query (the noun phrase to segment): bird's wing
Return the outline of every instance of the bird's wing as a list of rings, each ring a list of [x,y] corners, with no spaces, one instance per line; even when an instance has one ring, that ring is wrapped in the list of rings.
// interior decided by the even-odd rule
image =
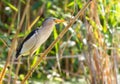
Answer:
[[[34,30],[25,38],[17,51],[16,56],[17,57],[22,54],[22,55],[27,54],[29,54],[30,49],[32,49],[35,45],[37,41],[36,36],[36,35],[38,28]]]

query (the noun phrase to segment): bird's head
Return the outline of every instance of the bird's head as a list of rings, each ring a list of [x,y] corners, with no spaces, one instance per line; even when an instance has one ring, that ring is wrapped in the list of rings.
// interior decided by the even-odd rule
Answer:
[[[62,20],[52,17],[48,17],[50,18],[46,18],[43,23],[42,25],[44,26],[48,25],[46,26],[54,25],[65,21],[63,20]]]

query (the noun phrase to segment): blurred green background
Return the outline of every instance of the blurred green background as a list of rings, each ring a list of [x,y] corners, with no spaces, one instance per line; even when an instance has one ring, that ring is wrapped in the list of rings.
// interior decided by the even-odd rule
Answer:
[[[118,66],[113,68],[117,69],[117,75],[119,75],[119,56],[120,48],[119,50],[120,44],[120,1],[118,0],[92,0],[94,1],[86,10],[82,16],[78,19],[76,21],[71,27],[65,35],[55,46],[49,53],[47,57],[46,57],[35,71],[31,77],[27,82],[29,84],[87,84],[91,83],[92,79],[91,78],[91,69],[88,61],[87,60],[86,56],[93,56],[90,58],[94,58],[94,55],[99,57],[101,57],[97,55],[106,56],[108,56],[110,59],[111,66],[117,65]],[[6,61],[10,47],[11,47],[12,41],[18,29],[20,29],[19,33],[17,37],[18,44],[14,46],[17,47],[31,30],[35,29],[36,27],[40,27],[44,19],[48,17],[55,17],[57,18],[66,20],[66,22],[65,23],[56,25],[50,38],[37,50],[36,55],[43,52],[57,37],[59,34],[63,29],[78,12],[84,6],[87,1],[88,0],[29,0],[16,0],[1,0],[0,3],[0,72],[2,69]],[[27,57],[23,57],[21,61],[22,63],[20,68],[18,82],[25,78],[24,77],[27,72]],[[6,81],[15,79],[14,78],[15,72],[15,67],[13,62],[11,73],[8,67],[4,80],[5,84],[7,84]],[[38,58],[38,56],[33,56],[31,59],[31,66],[35,63]],[[97,66],[102,65],[101,61],[99,61]],[[15,49],[12,55],[13,55],[11,59],[12,60],[15,53]],[[106,54],[97,54],[101,52],[101,51],[105,53]],[[34,21],[35,25],[31,25]],[[114,56],[116,56],[115,62],[114,60]],[[98,49],[98,52],[93,49]],[[91,27],[93,27],[92,31]],[[94,60],[98,58],[93,59]],[[96,61],[95,64],[97,64]]]

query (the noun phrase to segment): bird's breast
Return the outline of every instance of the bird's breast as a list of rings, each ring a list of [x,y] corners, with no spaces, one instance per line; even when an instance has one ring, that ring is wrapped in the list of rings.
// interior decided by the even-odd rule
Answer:
[[[48,39],[52,32],[53,28],[49,29],[44,29],[38,30],[38,37],[37,35],[38,39],[38,44],[41,45]]]

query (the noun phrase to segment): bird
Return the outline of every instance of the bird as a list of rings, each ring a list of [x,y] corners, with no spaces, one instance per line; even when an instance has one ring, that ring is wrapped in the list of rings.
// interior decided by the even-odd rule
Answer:
[[[38,48],[39,50],[39,48],[50,36],[53,30],[53,28],[56,24],[64,22],[64,20],[62,20],[52,17],[48,17],[50,18],[46,18],[43,22],[41,26],[42,27],[38,27],[29,33],[26,37],[22,42],[16,51],[16,59],[18,59],[22,56],[27,56],[28,55],[32,56],[36,51]]]

